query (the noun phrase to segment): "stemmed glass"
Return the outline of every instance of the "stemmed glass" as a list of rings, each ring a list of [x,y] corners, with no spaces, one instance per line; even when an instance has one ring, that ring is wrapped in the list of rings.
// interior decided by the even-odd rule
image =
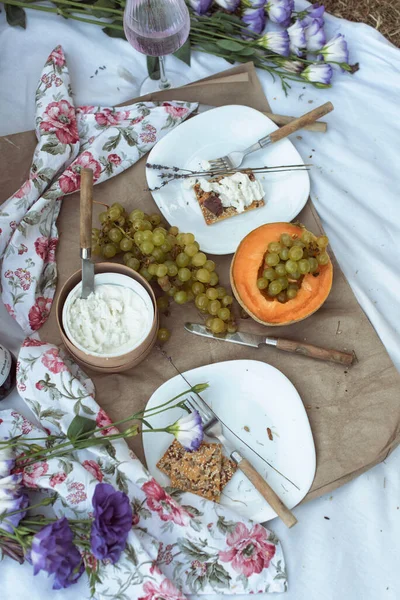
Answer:
[[[188,37],[190,28],[190,19],[189,12],[184,0],[127,0],[124,15],[124,29],[128,41],[138,51],[149,56],[159,57],[160,71],[160,80],[153,80],[147,77],[142,84],[140,91],[141,95],[154,91],[177,87],[188,83],[187,79],[179,73],[165,70],[165,56],[175,52],[185,43]]]

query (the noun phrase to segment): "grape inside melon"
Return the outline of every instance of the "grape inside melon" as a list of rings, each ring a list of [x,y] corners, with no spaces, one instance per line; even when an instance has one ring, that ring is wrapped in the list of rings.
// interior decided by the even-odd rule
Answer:
[[[275,326],[291,324],[306,318],[320,308],[330,293],[333,275],[333,267],[326,248],[330,240],[325,236],[316,236],[302,226],[285,223],[270,223],[255,229],[242,240],[233,258],[231,266],[231,284],[235,297],[248,314],[257,321],[267,325]]]

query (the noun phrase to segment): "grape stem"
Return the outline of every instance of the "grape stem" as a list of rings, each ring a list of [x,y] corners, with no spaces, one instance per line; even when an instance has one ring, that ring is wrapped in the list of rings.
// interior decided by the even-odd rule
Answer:
[[[96,204],[101,205],[107,208],[107,211],[110,207],[110,205],[108,205],[105,203],[93,200],[93,203]]]

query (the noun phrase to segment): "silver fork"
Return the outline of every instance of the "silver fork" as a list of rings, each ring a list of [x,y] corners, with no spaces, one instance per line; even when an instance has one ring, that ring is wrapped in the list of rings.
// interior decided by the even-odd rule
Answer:
[[[293,514],[285,505],[276,493],[256,470],[247,459],[244,458],[237,450],[233,449],[223,434],[222,425],[217,416],[202,398],[191,396],[183,402],[190,412],[197,411],[201,416],[204,433],[209,437],[220,441],[232,460],[236,463],[238,467],[247,477],[289,529],[298,522]]]
[[[264,148],[268,145],[284,138],[307,125],[309,125],[333,110],[333,106],[331,102],[327,102],[287,124],[268,135],[262,138],[257,142],[248,148],[242,151],[234,151],[226,155],[219,158],[208,160],[211,170],[232,169],[238,168],[242,163],[245,157],[249,154]]]

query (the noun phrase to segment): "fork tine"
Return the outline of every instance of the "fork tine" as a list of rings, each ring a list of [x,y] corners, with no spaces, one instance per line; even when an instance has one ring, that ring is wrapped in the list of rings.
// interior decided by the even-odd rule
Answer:
[[[210,410],[203,400],[199,397],[195,399],[193,396],[190,396],[191,400],[196,407],[199,412],[205,414],[207,420],[212,420],[210,419],[216,418],[215,417],[214,413]]]
[[[199,412],[202,421],[206,421],[207,420],[205,416],[198,408],[195,403],[194,403],[192,398],[188,398],[185,400],[185,404],[191,411],[191,412],[195,411]]]

